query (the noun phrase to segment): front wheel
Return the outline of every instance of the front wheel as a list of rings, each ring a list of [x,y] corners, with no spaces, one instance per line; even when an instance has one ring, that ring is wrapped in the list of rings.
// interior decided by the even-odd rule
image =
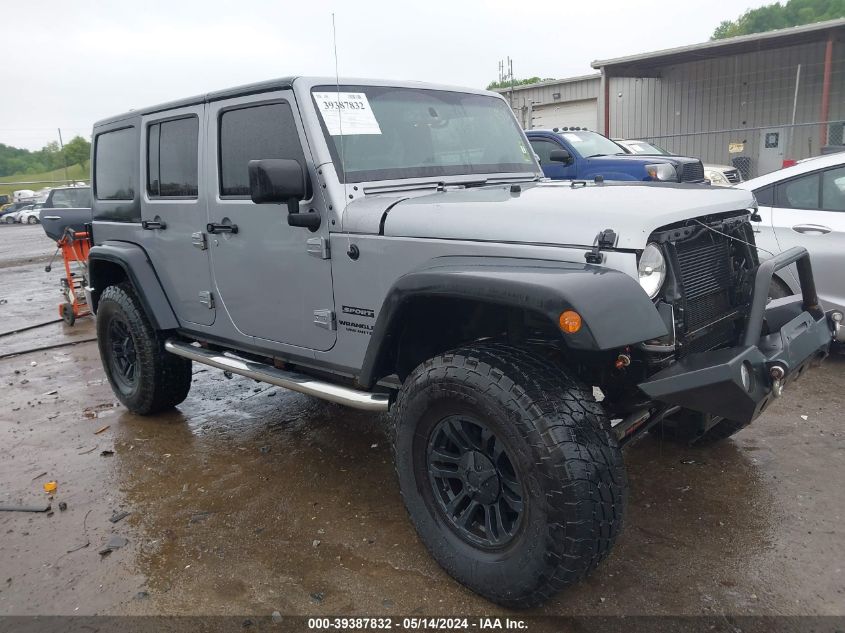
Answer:
[[[621,453],[602,408],[595,402],[590,391],[567,375],[558,365],[504,344],[462,348],[436,357],[417,367],[403,383],[392,416],[394,457],[402,497],[422,541],[444,569],[457,580],[492,601],[510,607],[538,606],[560,589],[585,577],[609,552],[621,528],[626,502],[627,483]]]
[[[37,224],[38,223],[38,219],[36,217],[32,216],[31,216],[27,218],[27,223],[31,225],[33,224]]]
[[[97,337],[102,363],[115,395],[131,412],[142,415],[150,415],[172,407],[185,400],[191,385],[191,361],[165,352],[163,338],[150,324],[138,298],[130,286],[122,284],[108,287],[101,294],[96,319]]]

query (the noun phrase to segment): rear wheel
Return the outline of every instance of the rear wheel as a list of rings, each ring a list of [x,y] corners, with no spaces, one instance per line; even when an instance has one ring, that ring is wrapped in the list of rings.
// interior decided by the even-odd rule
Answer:
[[[38,219],[34,216],[29,216],[27,220],[27,223],[30,224],[36,224],[38,223]]]
[[[403,383],[392,416],[394,456],[402,497],[422,541],[445,570],[460,582],[494,602],[511,607],[531,607],[542,603],[558,590],[585,577],[608,554],[620,530],[625,509],[627,485],[621,452],[610,430],[608,419],[589,391],[555,364],[504,344],[463,348],[435,357],[416,368]]]
[[[187,396],[191,385],[191,361],[168,353],[164,349],[164,339],[150,324],[137,297],[130,286],[123,284],[106,288],[100,298],[96,320],[98,344],[103,365],[114,393],[129,410],[141,415],[153,414],[180,404]]]

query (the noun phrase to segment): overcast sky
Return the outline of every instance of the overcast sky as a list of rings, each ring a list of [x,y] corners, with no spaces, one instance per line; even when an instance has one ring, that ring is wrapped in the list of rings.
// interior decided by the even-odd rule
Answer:
[[[713,0],[689,3],[612,0],[589,2],[525,0],[419,0],[412,2],[374,0],[318,1],[246,0],[223,2],[215,0],[124,1],[1,0],[0,18],[4,26],[0,99],[0,143],[36,149],[57,138],[55,129],[61,126],[65,141],[78,133],[88,137],[94,120],[130,109],[259,80],[295,74],[334,75],[331,16],[335,12],[340,75],[419,80],[480,87],[497,78],[499,60],[511,56],[515,76],[566,77],[590,73],[592,61],[706,41],[722,19],[732,19],[763,0]]]

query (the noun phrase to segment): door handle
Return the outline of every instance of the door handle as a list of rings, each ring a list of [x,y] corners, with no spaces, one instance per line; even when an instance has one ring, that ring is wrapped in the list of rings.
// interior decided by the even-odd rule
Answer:
[[[142,220],[141,224],[143,230],[162,230],[166,229],[167,224],[163,221],[152,221]]]
[[[211,234],[226,233],[238,234],[238,228],[237,224],[208,223],[206,228],[207,232]]]
[[[814,224],[800,224],[792,227],[792,230],[804,234],[812,233],[825,234],[829,233],[833,230],[826,226]]]
[[[61,216],[57,216],[52,215],[48,216],[44,216],[42,219],[42,220],[46,219],[47,220],[60,220],[61,218]]]

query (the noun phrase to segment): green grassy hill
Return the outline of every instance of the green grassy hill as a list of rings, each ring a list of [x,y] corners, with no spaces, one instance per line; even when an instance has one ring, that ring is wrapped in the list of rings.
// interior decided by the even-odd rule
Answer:
[[[65,183],[61,182],[27,185],[10,185],[5,183],[13,182],[52,181],[65,181],[65,170],[62,168],[53,171],[33,174],[19,174],[10,176],[0,177],[0,194],[11,194],[14,190],[27,189],[38,190],[44,187],[53,186],[58,186]],[[82,165],[78,164],[77,165],[69,166],[67,172],[69,178],[75,181],[82,180],[89,180],[90,176],[88,166],[83,170]]]

